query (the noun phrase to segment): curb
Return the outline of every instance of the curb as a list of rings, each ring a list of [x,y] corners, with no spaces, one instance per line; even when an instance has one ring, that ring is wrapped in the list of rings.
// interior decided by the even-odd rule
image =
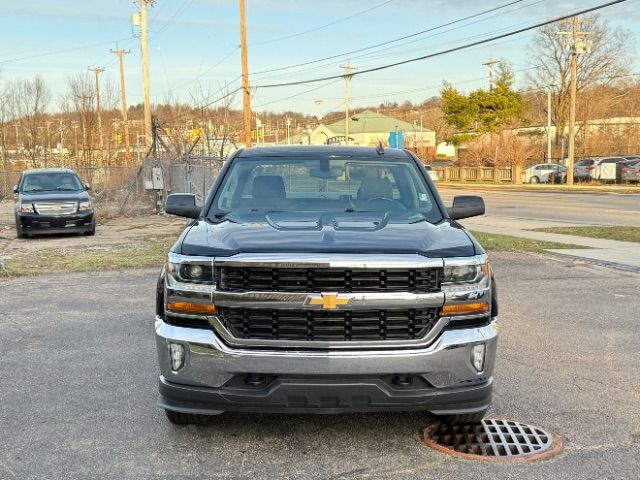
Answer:
[[[550,250],[545,250],[549,255],[556,256],[588,264],[601,266],[613,269],[625,271],[635,273],[640,273],[640,267],[602,260],[594,259],[573,255],[548,251]]]
[[[452,183],[436,182],[436,187],[456,189],[483,190],[487,191],[510,192],[545,193],[560,193],[575,194],[584,193],[604,195],[636,196],[640,196],[640,188],[636,191],[604,191],[597,189],[578,189],[574,190],[553,188],[553,187],[541,189],[537,188],[531,188],[519,186],[514,187],[491,184],[484,185],[480,184],[466,184]]]

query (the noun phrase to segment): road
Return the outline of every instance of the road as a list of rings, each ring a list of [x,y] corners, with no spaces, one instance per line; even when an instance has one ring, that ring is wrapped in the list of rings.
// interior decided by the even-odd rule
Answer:
[[[491,258],[500,284],[501,310],[496,392],[490,414],[535,424],[563,435],[567,449],[554,459],[522,465],[500,465],[453,459],[427,449],[421,442],[419,428],[430,420],[422,413],[335,415],[328,416],[224,414],[210,427],[173,427],[155,407],[157,370],[153,326],[153,294],[156,271],[107,272],[4,280],[0,287],[0,478],[136,479],[195,478],[265,479],[411,479],[418,478],[591,479],[635,478],[640,467],[640,333],[637,322],[640,276],[546,257],[518,254],[496,254]]]
[[[640,195],[628,195],[597,193],[528,192],[520,191],[471,189],[439,187],[439,191],[449,206],[454,195],[480,195],[484,198],[487,210],[486,218],[510,218],[537,221],[547,221],[551,220],[559,225],[564,224],[582,224],[625,225],[640,226]]]

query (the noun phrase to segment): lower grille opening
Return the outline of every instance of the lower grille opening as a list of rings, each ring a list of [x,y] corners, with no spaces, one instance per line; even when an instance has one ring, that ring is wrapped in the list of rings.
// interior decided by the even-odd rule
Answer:
[[[428,309],[328,311],[319,311],[311,310],[305,311],[277,309],[250,309],[231,307],[220,308],[220,319],[235,338],[250,339],[315,341],[372,341],[420,339],[427,335],[437,322],[436,309]]]
[[[210,323],[205,319],[189,317],[182,317],[174,315],[166,315],[165,319],[165,323],[176,326],[183,327],[194,328],[211,329]]]

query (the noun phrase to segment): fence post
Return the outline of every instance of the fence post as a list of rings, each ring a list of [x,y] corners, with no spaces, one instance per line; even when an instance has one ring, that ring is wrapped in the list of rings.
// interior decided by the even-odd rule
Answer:
[[[466,167],[460,167],[459,172],[460,172],[459,176],[460,181],[465,181],[466,179]]]
[[[492,173],[493,177],[493,182],[497,183],[501,183],[500,182],[499,168],[495,166],[494,165]]]
[[[443,173],[443,181],[447,182],[448,181],[450,176],[449,171],[450,167],[445,167]]]

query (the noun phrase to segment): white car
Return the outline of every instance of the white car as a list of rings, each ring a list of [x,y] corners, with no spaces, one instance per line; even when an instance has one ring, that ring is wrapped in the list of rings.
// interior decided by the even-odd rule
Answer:
[[[545,183],[549,182],[549,177],[552,173],[557,177],[558,173],[562,179],[566,176],[566,167],[562,165],[554,163],[546,163],[544,164],[538,164],[530,167],[524,171],[524,176],[525,182],[534,184],[541,183]]]
[[[610,182],[615,183],[619,178],[619,168],[616,164],[627,161],[622,157],[613,157],[607,157],[596,160],[594,174],[594,178],[603,182]]]

